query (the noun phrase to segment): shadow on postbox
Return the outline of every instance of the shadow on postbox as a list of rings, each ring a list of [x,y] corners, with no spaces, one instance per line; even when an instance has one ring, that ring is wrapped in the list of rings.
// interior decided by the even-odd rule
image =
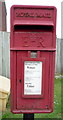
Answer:
[[[11,30],[10,49],[10,69],[11,87],[11,111],[14,113],[49,113],[53,111],[54,95],[54,76],[55,60],[56,42],[56,8],[53,6],[27,6],[15,5],[11,7]]]

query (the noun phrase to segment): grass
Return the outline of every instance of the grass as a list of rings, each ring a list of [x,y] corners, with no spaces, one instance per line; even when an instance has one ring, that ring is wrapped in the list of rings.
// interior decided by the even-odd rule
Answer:
[[[61,118],[61,79],[55,79],[55,83],[54,87],[55,85],[54,94],[54,112],[52,113],[50,113],[48,114],[49,113],[45,114],[46,113],[40,114],[35,114],[34,117],[37,118]],[[23,114],[12,114],[10,111],[10,105],[8,101],[6,112],[4,113],[3,114],[2,118],[22,118],[23,116]]]

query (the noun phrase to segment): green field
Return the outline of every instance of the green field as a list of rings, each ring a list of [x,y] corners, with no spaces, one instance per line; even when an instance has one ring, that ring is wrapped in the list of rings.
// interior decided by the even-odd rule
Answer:
[[[35,114],[35,118],[61,118],[61,79],[55,79],[55,83],[54,87],[55,85],[54,92],[54,112],[53,113],[45,114]],[[2,118],[22,118],[23,116],[23,114],[12,114],[10,111],[10,105],[8,101],[6,112],[4,113],[3,114]]]

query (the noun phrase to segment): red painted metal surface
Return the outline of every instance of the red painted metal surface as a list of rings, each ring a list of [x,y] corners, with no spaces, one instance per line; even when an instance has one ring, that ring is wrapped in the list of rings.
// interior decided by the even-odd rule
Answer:
[[[54,76],[55,60],[56,42],[56,8],[52,6],[24,6],[16,5],[11,7],[11,30],[10,49],[10,70],[11,88],[11,111],[14,113],[49,113],[53,111],[54,95]],[[27,61],[34,61],[38,62],[38,61],[42,62],[42,75],[41,82],[42,80],[41,87],[41,94],[28,95],[24,95],[24,62]],[[31,53],[34,52],[36,53],[36,57],[34,58],[31,57]]]

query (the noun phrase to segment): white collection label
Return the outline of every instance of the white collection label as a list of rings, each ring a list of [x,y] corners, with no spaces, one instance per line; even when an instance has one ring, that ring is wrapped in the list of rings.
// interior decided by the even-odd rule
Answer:
[[[24,64],[24,95],[41,95],[42,87],[42,62],[40,61],[25,61]]]

